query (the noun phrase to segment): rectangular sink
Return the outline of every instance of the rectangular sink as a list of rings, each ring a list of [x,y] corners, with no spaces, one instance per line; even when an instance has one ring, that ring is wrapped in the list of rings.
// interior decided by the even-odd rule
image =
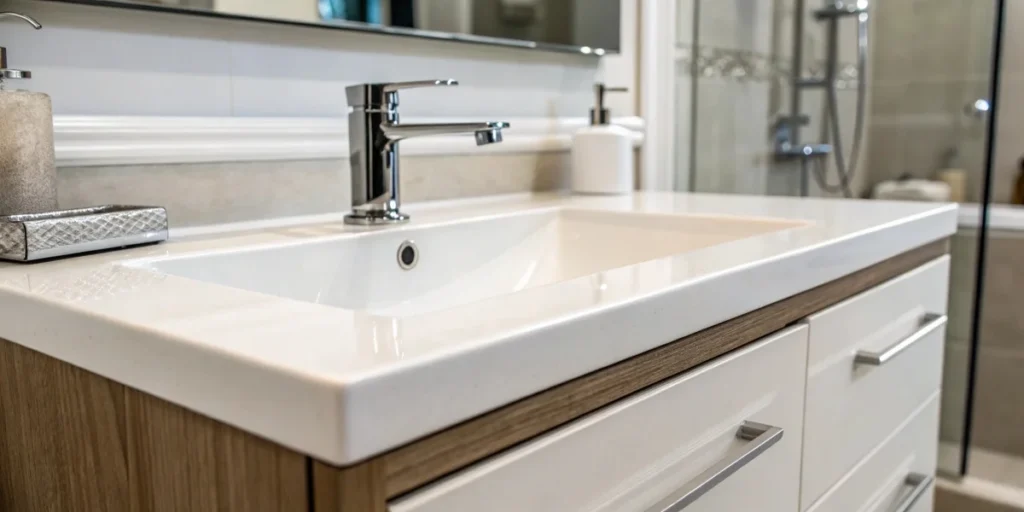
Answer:
[[[188,256],[145,260],[130,263],[168,274],[292,299],[381,315],[404,316],[435,311],[622,267],[807,224],[788,220],[709,216],[621,213],[572,209],[552,209],[429,225],[396,227],[286,245],[258,247]],[[407,265],[401,263],[403,249]]]

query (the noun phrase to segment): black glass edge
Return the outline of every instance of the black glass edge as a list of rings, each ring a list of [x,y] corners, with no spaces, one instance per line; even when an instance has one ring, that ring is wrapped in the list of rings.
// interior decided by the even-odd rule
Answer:
[[[974,397],[980,340],[981,314],[983,303],[985,261],[987,254],[989,219],[989,206],[992,196],[995,139],[997,126],[999,82],[1001,77],[1002,47],[1006,5],[1005,0],[996,0],[996,15],[993,40],[992,69],[990,76],[990,113],[988,117],[984,178],[980,208],[980,224],[975,273],[974,308],[972,314],[971,334],[967,373],[967,387],[964,407],[963,432],[960,449],[960,476],[966,475],[969,468],[968,458],[971,442],[973,422]]]
[[[119,8],[221,19],[295,26],[332,30],[341,30],[380,35],[387,35],[490,46],[547,51],[591,57],[619,54],[619,49],[602,48],[603,53],[596,53],[591,47],[493,37],[386,26],[336,20],[326,20],[316,23],[216,12],[200,9],[114,0],[41,0],[51,2]]]

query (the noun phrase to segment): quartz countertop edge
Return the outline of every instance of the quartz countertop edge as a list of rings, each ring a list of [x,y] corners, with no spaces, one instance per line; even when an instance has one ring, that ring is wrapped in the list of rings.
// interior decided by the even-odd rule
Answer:
[[[467,308],[483,326],[490,314],[500,326],[491,333],[477,329],[441,333],[435,338],[420,331],[408,341],[396,335],[383,344],[352,325],[344,310],[180,278],[124,265],[137,259],[285,243],[322,237],[356,236],[359,232],[335,222],[199,236],[153,246],[35,264],[0,264],[0,337],[338,466],[355,463],[508,403],[865,268],[925,244],[951,236],[957,228],[957,206],[949,204],[639,192],[625,197],[588,197],[530,194],[411,206],[412,226],[537,209],[574,208],[624,212],[747,217],[799,220],[807,225],[664,258],[647,266],[669,269],[664,281],[633,294],[591,304],[573,304],[556,313],[534,314],[529,293],[493,298]],[[544,286],[543,295],[551,298],[585,285],[581,278]],[[373,319],[375,328],[400,326],[402,319]]]

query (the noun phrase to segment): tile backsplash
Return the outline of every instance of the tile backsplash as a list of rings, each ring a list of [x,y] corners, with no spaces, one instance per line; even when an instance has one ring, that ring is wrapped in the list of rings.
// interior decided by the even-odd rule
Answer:
[[[258,220],[280,217],[345,212],[350,208],[350,176],[348,162],[335,159],[314,160],[67,167],[59,169],[59,201],[62,209],[102,204],[126,204],[159,205],[167,208],[172,227],[186,227],[222,223]],[[404,202],[463,198],[487,195],[565,189],[568,178],[568,152],[556,152],[500,154],[472,156],[427,156],[403,157],[401,191]]]
[[[461,81],[460,87],[402,92],[402,117],[458,120],[526,118],[543,125],[585,117],[592,102],[592,84],[601,78],[605,63],[620,62],[619,71],[632,65],[628,56],[592,57],[316,29],[34,0],[7,0],[5,9],[26,12],[38,18],[46,28],[37,32],[22,24],[5,24],[4,45],[21,66],[33,70],[34,78],[21,86],[51,95],[57,117],[83,116],[96,120],[123,118],[175,120],[211,119],[211,124],[191,133],[152,134],[145,129],[131,129],[136,146],[171,144],[179,137],[188,146],[218,147],[218,140],[204,140],[202,134],[217,133],[217,119],[343,119],[348,111],[343,88],[354,83],[452,77]],[[272,161],[221,161],[214,163],[169,163],[137,165],[129,159],[119,166],[69,161],[59,169],[59,200],[62,208],[111,203],[153,204],[168,207],[172,228],[348,211],[350,194],[348,162],[333,155],[295,155]],[[524,147],[521,143],[508,153],[403,155],[401,190],[406,202],[566,188],[569,155],[565,147]],[[635,111],[632,96],[611,99],[617,116],[631,116]],[[126,142],[105,132],[97,149],[121,148]],[[78,155],[96,134],[88,133],[72,142]],[[203,157],[183,154],[182,162],[195,162]]]

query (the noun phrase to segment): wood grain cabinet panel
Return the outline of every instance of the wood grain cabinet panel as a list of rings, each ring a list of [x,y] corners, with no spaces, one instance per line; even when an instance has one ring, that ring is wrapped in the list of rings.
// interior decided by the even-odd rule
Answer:
[[[239,430],[8,341],[0,340],[0,510],[7,512],[163,512],[221,512],[306,511],[309,506],[306,457]]]

